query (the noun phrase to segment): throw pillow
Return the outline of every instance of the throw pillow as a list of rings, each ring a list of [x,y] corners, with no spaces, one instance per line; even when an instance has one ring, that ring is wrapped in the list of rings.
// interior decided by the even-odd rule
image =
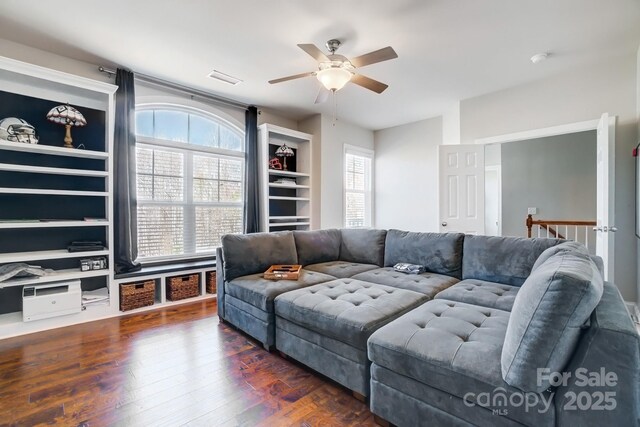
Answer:
[[[568,241],[549,248],[542,252],[535,262],[532,268],[532,271],[536,270],[539,267],[546,261],[553,256],[557,254],[564,253],[569,253],[573,252],[578,253],[584,255],[589,255],[587,248],[583,244],[573,241]]]
[[[578,253],[560,252],[543,262],[527,279],[516,296],[506,333],[501,359],[502,376],[506,383],[527,392],[541,392],[550,387],[549,376],[542,376],[541,372],[553,373],[562,372],[570,358],[579,339],[582,327],[598,304],[603,292],[603,281],[593,261],[588,256]]]

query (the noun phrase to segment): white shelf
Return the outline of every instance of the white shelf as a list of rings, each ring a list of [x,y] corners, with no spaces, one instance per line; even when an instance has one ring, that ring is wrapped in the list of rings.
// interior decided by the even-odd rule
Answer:
[[[269,175],[285,176],[294,177],[309,177],[309,174],[306,173],[287,171],[273,169],[269,169]]]
[[[25,173],[53,174],[56,175],[82,176],[91,177],[108,177],[108,171],[100,171],[77,169],[73,169],[49,167],[32,166],[28,165],[10,164],[0,163],[0,171],[7,171]]]
[[[307,216],[270,216],[269,219],[270,221],[275,220],[291,220],[304,219],[308,219],[311,217]]]
[[[18,262],[23,262],[41,260],[77,258],[91,257],[100,256],[107,256],[110,252],[107,250],[103,250],[79,252],[72,252],[63,249],[59,250],[34,251],[26,252],[17,252],[0,254],[0,264]]]
[[[109,192],[91,191],[63,190],[47,189],[21,188],[16,188],[0,187],[0,193],[5,194],[21,194],[44,195],[73,196],[107,197]]]
[[[311,187],[307,185],[291,184],[286,184],[270,183],[268,187],[275,188],[298,189],[308,189]]]
[[[54,273],[39,277],[20,278],[16,279],[10,279],[4,282],[0,282],[0,288],[5,287],[11,287],[53,282],[96,277],[109,276],[109,269],[99,270],[92,270],[84,272],[77,269],[68,269],[66,270],[59,270]]]
[[[114,316],[114,311],[111,305],[89,305],[83,310],[77,313],[29,322],[23,322],[23,317],[21,311],[0,315],[0,338],[5,338],[33,332],[38,332],[85,322],[89,321],[102,319]]]
[[[269,196],[269,199],[272,200],[281,200],[300,201],[308,201],[311,199],[302,197],[278,196]]]
[[[27,222],[0,222],[0,229],[10,229],[33,228],[58,228],[81,227],[96,227],[100,226],[105,227],[109,225],[108,221],[76,221],[70,220],[68,221],[49,221]]]
[[[15,229],[6,238],[34,240],[45,239],[29,249],[47,249],[16,252],[6,241],[0,254],[0,265],[15,262],[24,262],[36,265],[66,261],[66,266],[56,266],[58,270],[44,276],[13,278],[1,283],[0,288],[12,288],[15,292],[3,292],[17,310],[22,299],[16,293],[22,286],[98,278],[110,291],[109,305],[90,306],[80,313],[23,323],[21,311],[0,315],[0,339],[99,319],[117,315],[118,292],[111,280],[113,273],[113,250],[109,248],[84,252],[68,252],[65,247],[74,231],[79,232],[85,227],[95,227],[85,230],[99,233],[106,245],[111,246],[113,239],[113,199],[112,195],[114,94],[117,86],[18,61],[0,56],[0,85],[5,93],[52,102],[68,102],[82,111],[89,109],[99,112],[99,120],[94,119],[90,124],[99,134],[96,139],[81,142],[94,149],[67,148],[63,146],[64,127],[60,126],[58,137],[47,140],[42,138],[39,145],[0,140],[0,173],[14,176],[15,182],[0,185],[1,198],[11,198],[11,203],[20,203],[20,195],[42,199],[42,213],[29,215],[25,208],[21,214],[7,214],[5,206],[0,205],[0,230],[4,234]],[[99,183],[96,187],[82,187],[28,183],[24,179],[30,175],[52,182],[66,176],[70,179],[88,177]],[[109,268],[101,270],[80,271],[79,259],[101,256],[108,257]],[[67,197],[77,203],[76,210],[60,220],[55,211]],[[84,217],[97,217],[104,220],[85,221]],[[55,240],[55,245],[45,245],[46,240]],[[102,213],[96,216],[94,207],[99,208]],[[30,188],[14,188],[21,185]],[[92,207],[85,206],[89,200]]]
[[[108,153],[95,151],[61,147],[36,144],[21,143],[5,141],[0,141],[0,149],[4,150],[45,154],[61,156],[72,157],[96,159],[100,159],[104,160],[108,159]]]
[[[292,226],[309,226],[310,224],[310,222],[285,222],[281,223],[270,223],[269,226],[272,227]]]

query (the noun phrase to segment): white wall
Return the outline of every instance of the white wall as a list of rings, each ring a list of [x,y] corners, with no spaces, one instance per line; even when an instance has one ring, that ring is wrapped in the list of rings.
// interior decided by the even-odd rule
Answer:
[[[375,132],[375,226],[379,228],[394,228],[413,231],[438,231],[438,211],[437,196],[438,192],[437,147],[442,144],[443,139],[442,116],[409,124],[381,130]]]
[[[76,60],[13,42],[4,39],[0,39],[0,56],[3,56],[25,62],[84,77],[113,83],[113,79],[109,79],[107,74],[98,71],[98,65],[106,65],[104,64],[92,64]]]
[[[319,229],[321,225],[321,216],[322,196],[321,192],[322,180],[322,165],[321,161],[322,151],[322,116],[318,114],[312,116],[307,119],[298,122],[298,130],[308,133],[313,135],[312,146],[312,192],[311,196],[313,201],[312,206],[312,214],[311,229]]]
[[[294,130],[298,130],[298,126],[297,121],[280,114],[271,110],[264,108],[260,107],[258,110],[258,125],[265,123],[267,123],[283,127]]]
[[[442,143],[446,145],[457,144],[461,144],[460,125],[460,102],[458,101],[442,113]]]
[[[638,246],[635,236],[635,192],[633,159],[630,153],[636,142],[638,133],[636,105],[637,54],[628,54],[605,59],[599,64],[566,72],[546,79],[462,101],[461,106],[461,143],[473,143],[474,139],[576,122],[597,119],[604,111],[619,117],[616,132],[616,175],[616,225],[620,231],[615,235],[616,282],[626,300],[635,301],[638,278]]]
[[[372,150],[374,149],[374,132],[341,120],[334,121],[332,117],[325,115],[321,115],[321,202],[321,228],[339,228],[344,226],[343,185],[344,143]]]

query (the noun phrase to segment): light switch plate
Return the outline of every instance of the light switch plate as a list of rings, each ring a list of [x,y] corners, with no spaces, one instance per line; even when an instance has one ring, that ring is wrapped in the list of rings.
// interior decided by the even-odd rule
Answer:
[[[532,215],[536,215],[537,213],[537,208],[535,207],[529,207],[528,210],[528,214]]]

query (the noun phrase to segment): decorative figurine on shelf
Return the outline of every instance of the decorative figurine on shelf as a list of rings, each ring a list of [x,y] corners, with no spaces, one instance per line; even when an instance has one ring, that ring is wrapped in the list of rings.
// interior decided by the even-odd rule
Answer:
[[[51,109],[47,115],[47,119],[52,122],[66,126],[66,132],[64,140],[64,147],[69,148],[74,148],[72,144],[71,129],[72,126],[80,127],[85,126],[87,122],[83,115],[76,109],[68,104],[64,105],[60,105]]]
[[[289,157],[294,156],[295,154],[292,148],[288,147],[285,143],[283,145],[277,148],[275,152],[275,155],[279,157],[283,157],[284,161],[283,170],[285,171],[289,170],[287,168],[286,158]]]
[[[0,120],[0,139],[5,141],[25,143],[38,144],[39,140],[36,133],[35,128],[26,121],[22,119],[13,117],[9,117]]]
[[[281,170],[283,169],[282,165],[279,159],[274,157],[275,158],[270,159],[269,163],[269,167],[270,169]]]

